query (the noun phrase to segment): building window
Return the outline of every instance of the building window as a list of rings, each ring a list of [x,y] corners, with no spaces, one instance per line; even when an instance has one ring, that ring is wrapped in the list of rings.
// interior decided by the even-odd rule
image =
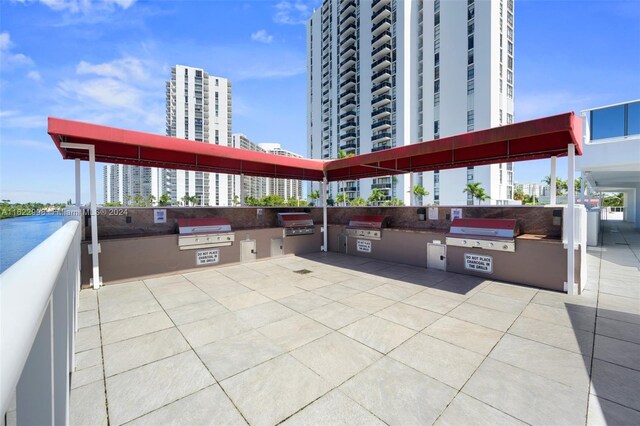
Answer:
[[[468,37],[468,49],[473,49],[474,47],[474,39],[473,35],[472,35]]]
[[[468,80],[467,85],[467,94],[469,95],[474,93],[474,80]]]
[[[434,82],[434,93],[439,93],[440,89],[440,82],[441,81],[437,80],[435,81]]]
[[[439,120],[435,120],[437,121],[434,121],[434,134],[438,134],[439,132]]]
[[[475,66],[472,65],[468,66],[468,72],[467,79],[470,80],[474,78],[474,67]]]
[[[437,80],[440,78],[439,67],[440,66],[436,66],[434,69],[434,79]]]
[[[467,111],[467,131],[470,131],[474,129],[474,110],[471,110]]]
[[[513,72],[510,70],[508,70],[507,75],[507,80],[508,84],[513,84]]]
[[[474,63],[474,52],[473,50],[469,50],[468,53],[468,65],[470,65]]]
[[[513,115],[509,113],[506,114],[507,124],[512,124],[513,122]]]
[[[508,84],[507,87],[507,95],[509,99],[513,99],[513,86]]]

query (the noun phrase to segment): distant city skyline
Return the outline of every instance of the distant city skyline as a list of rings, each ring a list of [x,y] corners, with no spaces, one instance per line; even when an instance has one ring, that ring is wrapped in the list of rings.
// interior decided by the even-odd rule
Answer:
[[[306,153],[306,21],[322,1],[154,2],[93,2],[61,1],[54,2],[5,0],[0,9],[0,98],[0,198],[18,202],[61,202],[74,197],[74,168],[72,162],[62,160],[47,133],[47,115],[154,133],[165,134],[164,83],[172,66],[179,63],[200,67],[234,82],[234,132],[243,132],[256,141],[275,141],[291,152]],[[640,56],[638,52],[640,5],[635,1],[589,1],[555,2],[515,0],[516,44],[515,122],[570,111],[575,111],[640,98]],[[548,161],[516,163],[515,182],[539,182],[549,173]],[[83,164],[83,202],[89,201],[88,166]],[[557,166],[560,177],[567,172],[563,158]],[[192,25],[206,15],[208,25]],[[98,188],[102,188],[102,175],[98,173]],[[576,49],[577,43],[589,50]]]

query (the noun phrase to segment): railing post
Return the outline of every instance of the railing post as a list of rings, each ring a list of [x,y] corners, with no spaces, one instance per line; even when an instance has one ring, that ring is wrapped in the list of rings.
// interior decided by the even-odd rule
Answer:
[[[52,296],[53,342],[54,414],[56,425],[68,425],[69,397],[70,386],[69,377],[69,359],[68,355],[69,345],[69,313],[70,309],[68,296],[70,284],[69,280],[70,276],[68,268],[71,261],[72,252],[69,254],[62,268]]]
[[[18,383],[16,393],[16,416],[17,424],[32,425],[54,425],[53,357],[52,306],[50,299],[39,329]]]

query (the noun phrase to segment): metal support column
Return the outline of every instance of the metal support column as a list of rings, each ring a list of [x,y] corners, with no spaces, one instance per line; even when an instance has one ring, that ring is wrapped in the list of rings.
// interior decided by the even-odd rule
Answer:
[[[328,238],[327,205],[327,180],[325,175],[322,182],[322,193],[323,215],[323,244],[322,251],[327,252],[328,250]]]
[[[78,209],[81,205],[81,166],[80,159],[75,159],[75,204]]]
[[[240,174],[240,204],[243,208],[245,205],[245,199],[244,180],[244,174]]]
[[[93,145],[62,142],[60,145],[63,148],[89,150],[90,173],[91,213],[91,247],[93,274],[92,283],[93,289],[98,289],[101,284],[101,280],[99,272],[99,248],[97,222],[97,200],[96,181],[95,158],[95,148]]]
[[[557,157],[552,155],[551,159],[551,163],[550,184],[550,204],[555,206],[556,202],[556,163]]]
[[[570,296],[576,294],[575,278],[575,274],[574,270],[575,266],[575,188],[575,144],[568,144],[568,192],[567,223],[563,225],[567,227],[567,292]]]

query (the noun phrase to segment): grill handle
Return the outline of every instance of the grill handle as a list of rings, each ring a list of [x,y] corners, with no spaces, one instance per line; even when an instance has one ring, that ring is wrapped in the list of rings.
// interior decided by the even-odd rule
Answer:
[[[497,235],[497,231],[492,229],[480,228],[460,228],[460,233],[465,234],[476,235],[495,236]]]

